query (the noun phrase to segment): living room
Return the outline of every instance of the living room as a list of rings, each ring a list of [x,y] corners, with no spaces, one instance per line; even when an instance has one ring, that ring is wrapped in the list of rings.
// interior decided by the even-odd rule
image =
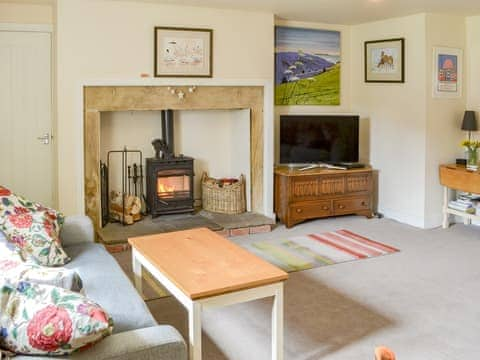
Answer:
[[[310,2],[199,1],[0,0],[0,32],[39,32],[48,34],[49,55],[46,67],[48,110],[33,104],[25,122],[35,117],[40,108],[48,114],[50,129],[24,123],[17,129],[9,124],[13,109],[1,113],[3,133],[1,186],[76,219],[83,235],[100,230],[102,215],[100,162],[108,163],[108,151],[140,150],[146,159],[156,154],[150,142],[163,135],[162,110],[173,109],[175,126],[175,153],[195,158],[193,182],[195,208],[200,204],[203,171],[216,178],[230,178],[246,174],[245,208],[273,221],[247,226],[247,232],[238,231],[229,241],[248,249],[257,241],[282,240],[346,230],[391,249],[386,256],[289,272],[285,284],[283,345],[272,350],[270,325],[271,301],[266,299],[203,311],[200,355],[205,359],[357,359],[374,358],[374,349],[382,344],[392,349],[400,359],[462,359],[475,357],[480,351],[475,342],[478,267],[473,259],[480,235],[475,216],[448,218],[445,208],[450,196],[439,176],[439,166],[466,158],[462,140],[471,135],[461,123],[467,111],[479,112],[480,92],[476,62],[479,55],[480,6],[471,0],[451,4],[441,1],[412,2],[363,0]],[[358,116],[358,162],[371,167],[371,189],[369,209],[377,217],[345,216],[311,219],[287,228],[276,217],[274,169],[280,162],[281,116]],[[341,64],[338,105],[280,104],[276,100],[275,60],[278,27],[338,32]],[[145,325],[168,324],[169,337],[188,344],[175,355],[151,355],[157,358],[174,359],[185,357],[191,341],[189,314],[175,296],[155,295],[156,283],[148,282],[143,287],[146,302],[122,303],[122,311],[107,309],[114,322],[114,335],[72,358],[146,358],[147,354],[133,355],[139,348],[121,348],[124,354],[109,351],[131,337],[132,326],[120,327],[131,306],[144,314]],[[211,29],[210,76],[158,76],[155,57],[156,28]],[[366,41],[403,40],[403,77],[397,82],[366,82]],[[122,251],[111,255],[100,253],[98,244],[88,250],[92,259],[92,269],[84,270],[72,260],[71,267],[78,268],[88,297],[90,281],[116,282],[111,277],[95,277],[97,273],[111,272],[116,260],[134,280],[130,248],[125,239]],[[454,49],[458,55],[458,88],[453,96],[435,96],[437,49]],[[48,165],[19,149],[24,145],[9,142],[24,133],[39,138],[45,131],[49,144]],[[11,90],[5,89],[1,97],[3,109],[12,109]],[[159,336],[156,330],[138,337],[145,346]],[[71,258],[81,246],[72,242],[65,248]],[[39,82],[39,73],[26,68],[26,73]],[[7,83],[13,68],[0,77]],[[18,98],[15,109],[29,104]],[[125,176],[117,175],[117,190]],[[133,287],[125,291],[133,297],[137,296]],[[13,166],[24,159],[30,166]],[[81,255],[85,268],[91,260]],[[94,300],[104,306],[99,292]],[[40,170],[49,172],[45,177],[38,176]],[[86,213],[94,225],[84,222]],[[121,174],[121,165],[111,172]],[[445,218],[453,224],[445,229]],[[453,178],[466,181],[462,174]]]

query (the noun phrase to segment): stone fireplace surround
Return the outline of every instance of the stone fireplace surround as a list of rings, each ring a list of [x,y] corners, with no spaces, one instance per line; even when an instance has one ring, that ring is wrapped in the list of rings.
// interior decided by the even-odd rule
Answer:
[[[218,81],[214,84],[202,81],[182,82],[154,79],[150,81],[140,81],[124,83],[90,83],[82,85],[83,113],[82,111],[83,149],[82,156],[84,172],[80,191],[85,208],[85,212],[93,221],[97,230],[101,225],[100,174],[100,129],[101,113],[105,111],[138,111],[170,109],[175,110],[233,110],[250,109],[250,149],[244,149],[250,152],[250,161],[251,189],[250,194],[252,211],[273,217],[273,163],[274,159],[273,144],[273,87],[269,82],[247,81]],[[168,90],[169,85],[187,93],[184,100],[172,95]],[[188,93],[188,87],[193,85],[197,86],[194,93]]]

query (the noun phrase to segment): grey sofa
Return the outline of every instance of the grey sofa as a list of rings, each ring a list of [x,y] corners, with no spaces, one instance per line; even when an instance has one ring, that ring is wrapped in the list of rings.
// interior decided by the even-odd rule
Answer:
[[[187,360],[187,350],[184,340],[175,328],[167,325],[158,325],[144,302],[115,260],[105,249],[102,245],[94,243],[94,232],[90,218],[83,216],[67,217],[61,233],[62,242],[67,252],[73,259],[66,267],[74,269],[79,273],[83,281],[86,296],[100,304],[114,320],[114,334],[106,338],[92,348],[83,352],[77,353],[69,357],[56,357],[53,359],[96,360],[113,359],[124,360],[128,359],[149,360]],[[15,356],[14,360],[52,359],[52,357]]]

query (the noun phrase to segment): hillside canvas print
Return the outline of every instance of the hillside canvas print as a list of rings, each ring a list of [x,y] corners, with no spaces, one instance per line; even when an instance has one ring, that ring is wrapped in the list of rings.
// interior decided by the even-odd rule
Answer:
[[[340,105],[340,73],[341,67],[340,44],[340,32],[336,31],[276,26],[275,31],[275,105]]]
[[[208,29],[197,29],[164,27],[155,27],[155,43],[154,66],[154,73],[155,77],[212,77],[212,30]]]
[[[438,97],[451,98],[460,97],[462,93],[462,49],[442,48],[434,48],[434,72],[433,77],[434,81],[433,88],[433,96]]]
[[[390,39],[388,40],[383,40],[369,41],[365,42],[365,82],[378,82],[382,83],[395,82],[404,83],[404,39]]]

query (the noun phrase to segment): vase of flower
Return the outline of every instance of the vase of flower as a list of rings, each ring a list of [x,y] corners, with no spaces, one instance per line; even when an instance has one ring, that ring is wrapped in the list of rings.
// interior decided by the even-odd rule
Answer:
[[[467,170],[472,171],[477,171],[479,167],[478,164],[478,151],[480,147],[480,141],[470,140],[466,140],[462,142],[462,146],[464,146],[466,150],[467,158],[466,166]]]

